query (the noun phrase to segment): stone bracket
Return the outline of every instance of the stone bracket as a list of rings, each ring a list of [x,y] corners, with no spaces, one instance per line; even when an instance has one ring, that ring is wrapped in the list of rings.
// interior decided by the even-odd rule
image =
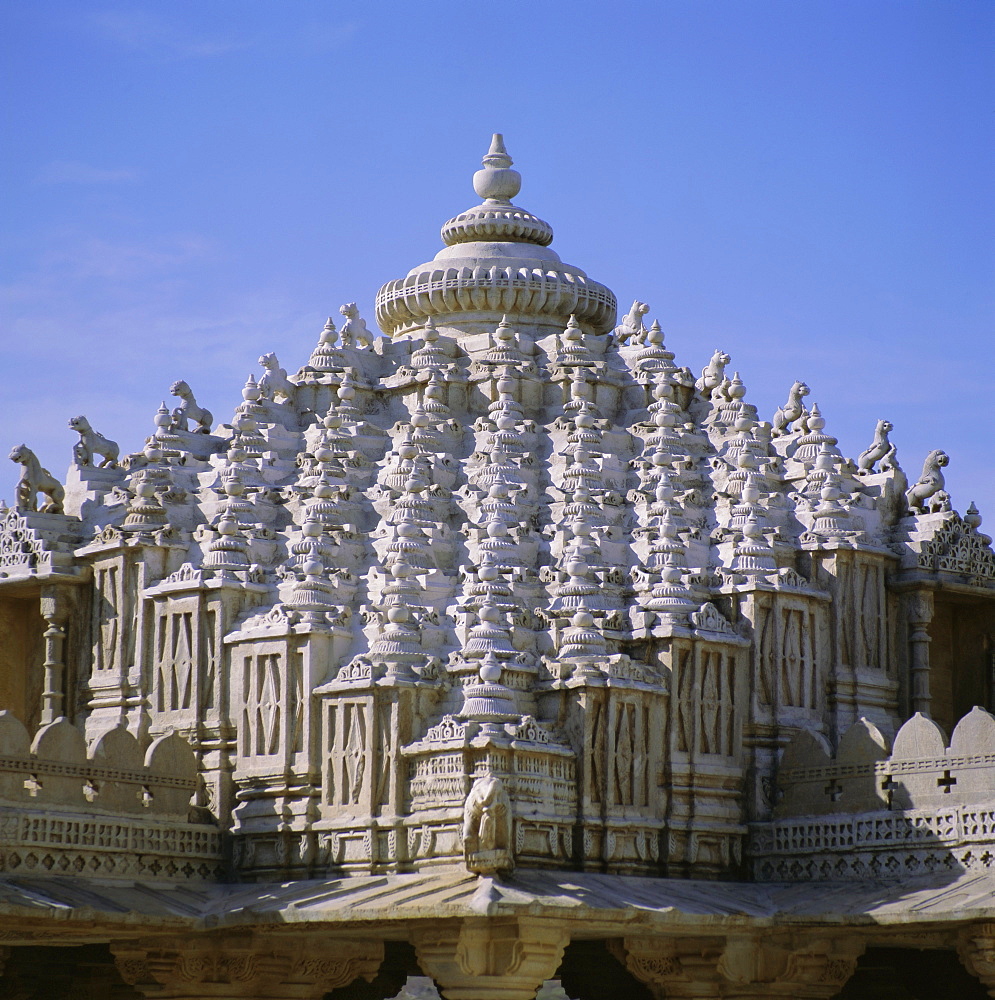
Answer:
[[[421,968],[437,982],[446,1000],[532,1000],[543,981],[553,978],[569,940],[569,934],[554,922],[523,918],[496,919],[480,917],[468,919],[460,924],[449,922],[415,930],[412,937]]]
[[[747,933],[718,937],[686,938],[650,938],[628,937],[613,949],[635,977],[668,998],[703,997],[767,998],[782,997],[786,1000],[828,1000],[836,995],[853,973],[864,944],[857,936],[835,937],[828,934],[807,934],[784,931],[765,934]]]
[[[193,938],[157,938],[111,945],[120,976],[145,997],[166,1000],[200,1000],[207,998],[265,997],[280,1000],[314,1000],[361,977],[371,981],[383,961],[384,947],[381,941],[330,940],[326,935],[296,934],[292,937],[234,933]]]

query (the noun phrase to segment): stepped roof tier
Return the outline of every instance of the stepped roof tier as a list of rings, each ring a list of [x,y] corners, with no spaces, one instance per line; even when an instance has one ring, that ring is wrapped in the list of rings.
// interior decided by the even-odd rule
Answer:
[[[611,291],[574,266],[563,263],[550,246],[554,234],[549,224],[511,203],[521,187],[521,177],[507,154],[502,135],[495,134],[481,169],[473,177],[474,190],[484,202],[452,218],[441,228],[444,247],[433,260],[410,270],[406,277],[386,283],[377,294],[376,317],[379,325],[389,337],[415,333],[430,316],[439,329],[458,338],[489,331],[503,315],[531,338],[561,330],[572,315],[585,331],[601,335],[615,326],[617,300]]]
[[[602,964],[667,996],[834,997],[868,942],[895,944],[903,916],[918,919],[915,947],[953,948],[995,989],[990,901],[995,840],[995,724],[990,653],[995,635],[995,556],[974,504],[958,514],[943,482],[948,455],[935,449],[906,477],[887,419],[868,429],[869,447],[848,458],[832,433],[833,406],[796,380],[775,414],[759,414],[729,354],[717,349],[697,376],[679,363],[642,300],[616,322],[615,296],[552,253],[550,226],[511,204],[521,181],[497,135],[473,184],[483,203],[448,222],[438,258],[379,292],[375,336],[355,303],[345,303],[292,375],[266,352],[219,420],[197,402],[195,367],[123,450],[79,415],[69,421],[78,438],[64,483],[21,444],[9,456],[23,468],[15,506],[0,513],[0,930],[5,943],[111,942],[120,974],[146,997],[247,996],[231,979],[259,956],[274,996],[319,996],[364,977],[361,996],[386,997],[402,937],[450,999],[529,1000],[562,963],[587,1000],[581,969],[588,945]],[[827,908],[794,883],[832,883]],[[308,935],[294,938],[276,925],[305,921]]]

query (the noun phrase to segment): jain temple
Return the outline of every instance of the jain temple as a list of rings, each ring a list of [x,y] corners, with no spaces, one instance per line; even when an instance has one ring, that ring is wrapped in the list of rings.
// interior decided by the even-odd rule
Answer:
[[[64,482],[17,442],[8,456],[23,468],[14,503],[0,518],[0,1000],[386,999],[573,1000],[680,998],[902,1000],[995,997],[995,555],[974,505],[959,513],[944,489],[944,451],[897,460],[892,424],[880,419],[859,456],[843,455],[806,383],[794,382],[776,413],[759,413],[732,359],[720,349],[684,368],[640,300],[619,309],[612,291],[554,252],[551,225],[514,203],[522,181],[497,134],[472,181],[479,202],[444,223],[437,255],[381,286],[369,325],[355,304],[343,304],[302,358],[275,342],[220,415],[201,407],[196,367],[160,389],[167,400],[125,444],[109,440],[83,416],[63,415],[78,438]]]

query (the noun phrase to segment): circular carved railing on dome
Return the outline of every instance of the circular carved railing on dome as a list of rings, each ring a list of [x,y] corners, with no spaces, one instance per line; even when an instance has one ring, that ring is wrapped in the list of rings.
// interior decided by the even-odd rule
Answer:
[[[614,327],[617,314],[617,301],[611,290],[597,282],[580,275],[539,269],[521,270],[499,267],[427,270],[389,283],[380,288],[376,301],[377,322],[386,334],[392,335],[408,326],[420,324],[425,318],[463,312],[489,312],[559,318],[565,323],[570,315],[575,315],[579,323],[592,327],[596,333],[605,333]]]
[[[480,206],[462,213],[449,221],[442,227],[441,234],[444,243],[451,245],[476,240],[519,241],[547,247],[553,241],[553,230],[549,224],[528,212],[513,206],[494,208]]]

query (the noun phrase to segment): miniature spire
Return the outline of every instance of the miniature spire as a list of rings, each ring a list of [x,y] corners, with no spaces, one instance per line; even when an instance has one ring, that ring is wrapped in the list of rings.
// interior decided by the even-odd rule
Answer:
[[[837,439],[823,432],[826,422],[817,404],[813,404],[807,420],[807,432],[798,440],[797,445],[791,457],[795,461],[810,467],[814,465],[816,460],[823,449],[828,448],[832,454],[839,454],[836,448]]]
[[[763,520],[752,512],[747,518],[743,529],[743,539],[735,546],[733,565],[735,571],[751,579],[761,578],[774,573],[777,570],[773,548],[765,537]]]
[[[330,598],[332,588],[324,578],[325,566],[317,554],[312,554],[303,563],[301,567],[304,578],[293,583],[292,592],[287,602],[287,607],[299,612],[303,623],[312,627],[320,627],[329,625],[328,613],[335,610]]]
[[[156,494],[156,481],[150,474],[152,470],[142,469],[135,474],[133,483],[134,497],[127,505],[128,512],[123,525],[125,531],[146,535],[165,526],[167,522],[167,514]]]
[[[308,366],[318,371],[333,371],[342,354],[337,350],[336,343],[338,337],[335,324],[332,317],[328,318],[320,334],[318,343],[310,355]]]
[[[562,631],[558,645],[558,653],[561,657],[573,659],[586,658],[604,658],[607,651],[607,644],[597,625],[594,615],[586,609],[580,609],[571,616],[569,626]]]

